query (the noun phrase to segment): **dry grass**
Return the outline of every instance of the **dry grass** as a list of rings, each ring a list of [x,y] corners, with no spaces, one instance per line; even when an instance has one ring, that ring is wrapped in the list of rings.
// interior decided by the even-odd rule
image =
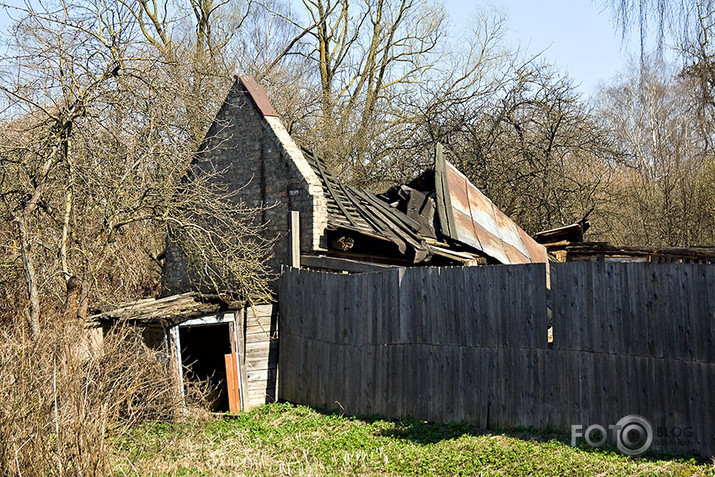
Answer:
[[[158,353],[147,348],[133,329],[118,328],[107,335],[102,346],[92,344],[83,326],[76,320],[47,323],[39,337],[33,341],[24,336],[19,326],[0,328],[0,475],[22,476],[47,475],[68,476],[105,475],[111,472],[108,456],[107,435],[120,436],[139,423],[149,420],[172,421],[177,415],[180,403],[174,376],[168,362]]]

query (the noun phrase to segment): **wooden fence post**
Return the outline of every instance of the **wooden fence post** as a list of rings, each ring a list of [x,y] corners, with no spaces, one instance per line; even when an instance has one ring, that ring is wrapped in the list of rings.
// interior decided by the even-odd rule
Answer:
[[[290,211],[289,232],[290,230],[289,239],[290,240],[289,247],[289,256],[290,266],[294,268],[300,268],[300,232],[299,211]]]

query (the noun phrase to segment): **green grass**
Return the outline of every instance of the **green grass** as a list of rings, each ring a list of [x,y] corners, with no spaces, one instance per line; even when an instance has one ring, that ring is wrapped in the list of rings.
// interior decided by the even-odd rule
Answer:
[[[218,475],[306,475],[333,476],[338,475],[435,476],[512,475],[599,475],[649,476],[654,475],[692,475],[715,476],[715,463],[648,454],[634,459],[612,450],[571,448],[563,436],[520,432],[489,433],[476,430],[465,424],[435,424],[416,421],[345,417],[330,413],[322,413],[307,407],[288,404],[271,404],[234,417],[174,424],[158,424],[146,425],[112,441],[113,457],[116,475],[167,475],[171,476]]]

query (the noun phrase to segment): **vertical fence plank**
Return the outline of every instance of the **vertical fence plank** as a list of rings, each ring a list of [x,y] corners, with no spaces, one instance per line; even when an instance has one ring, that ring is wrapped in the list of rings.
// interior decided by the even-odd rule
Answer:
[[[712,390],[715,385],[714,343],[715,335],[715,266],[625,263],[571,263],[551,265],[551,306],[553,311],[554,341],[552,350],[546,344],[546,289],[544,265],[433,269],[417,268],[356,275],[331,274],[289,269],[283,274],[279,288],[281,312],[281,398],[318,406],[344,407],[346,412],[446,421],[466,419],[483,428],[529,426],[569,433],[571,424],[613,424],[626,414],[642,414],[656,426],[692,427],[695,435],[690,442],[679,441],[673,449],[712,454],[714,448]]]

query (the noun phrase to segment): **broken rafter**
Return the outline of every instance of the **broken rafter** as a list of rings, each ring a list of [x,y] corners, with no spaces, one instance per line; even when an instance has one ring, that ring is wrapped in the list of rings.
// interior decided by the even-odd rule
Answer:
[[[196,317],[219,312],[236,307],[216,295],[203,295],[196,292],[192,292],[156,299],[145,299],[111,310],[93,316],[89,319],[98,322],[117,321],[148,324],[157,323],[168,326]]]

